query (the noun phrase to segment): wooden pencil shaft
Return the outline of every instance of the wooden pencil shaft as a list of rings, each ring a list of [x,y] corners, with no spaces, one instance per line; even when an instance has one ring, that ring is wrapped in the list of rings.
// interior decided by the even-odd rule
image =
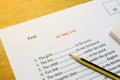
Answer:
[[[79,57],[80,56],[75,56],[70,54],[70,56],[76,60],[78,62],[96,71],[107,76],[108,77],[112,78],[114,80],[120,80],[120,76],[117,75],[99,66],[84,59]]]
[[[89,64],[93,65],[94,66],[99,69],[101,69],[101,70],[106,72],[107,73],[116,77],[119,78],[119,80],[120,80],[120,77],[120,76],[117,75],[103,68],[102,68],[99,66],[88,61],[82,58],[79,58]],[[101,72],[99,73],[101,73],[111,78],[114,78]],[[88,67],[94,70],[99,72],[97,69],[94,69],[86,65]],[[84,63],[83,65],[85,65]]]

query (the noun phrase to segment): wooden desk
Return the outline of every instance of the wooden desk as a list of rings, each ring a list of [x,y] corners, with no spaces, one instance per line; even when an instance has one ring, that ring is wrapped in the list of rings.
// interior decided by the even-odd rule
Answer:
[[[26,21],[31,19],[45,15],[53,12],[67,8],[75,5],[90,1],[91,0],[0,0],[0,29],[3,28],[5,28],[11,25],[12,25]],[[0,80],[15,80],[15,78],[12,71],[8,60],[4,50],[1,41],[0,43]]]

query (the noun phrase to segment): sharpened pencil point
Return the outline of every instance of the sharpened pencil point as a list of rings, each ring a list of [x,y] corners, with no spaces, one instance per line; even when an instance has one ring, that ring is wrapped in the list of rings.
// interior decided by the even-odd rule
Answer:
[[[113,79],[114,80],[120,80],[120,76],[117,75],[103,68],[99,67],[99,66],[88,61],[82,58],[80,58],[80,57],[75,55],[69,54],[70,56],[78,62],[96,71],[100,72],[100,73],[105,75]]]
[[[71,56],[72,56],[72,54],[68,54]]]

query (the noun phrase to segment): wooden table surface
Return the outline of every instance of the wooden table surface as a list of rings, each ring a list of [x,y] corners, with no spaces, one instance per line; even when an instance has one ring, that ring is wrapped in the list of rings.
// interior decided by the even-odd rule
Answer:
[[[17,24],[22,22],[27,21],[31,19],[39,17],[47,14],[61,10],[66,8],[80,4],[86,2],[91,1],[89,0],[0,0],[0,29],[8,27],[12,25]],[[8,60],[6,54],[2,45],[2,43],[0,40],[0,80],[15,80],[15,78],[11,68]]]

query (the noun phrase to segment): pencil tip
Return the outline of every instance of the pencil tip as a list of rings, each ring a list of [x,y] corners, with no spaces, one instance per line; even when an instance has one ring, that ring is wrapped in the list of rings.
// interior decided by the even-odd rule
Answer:
[[[68,54],[72,57],[74,57],[76,56],[72,54]]]
[[[73,56],[71,54],[68,55]]]

